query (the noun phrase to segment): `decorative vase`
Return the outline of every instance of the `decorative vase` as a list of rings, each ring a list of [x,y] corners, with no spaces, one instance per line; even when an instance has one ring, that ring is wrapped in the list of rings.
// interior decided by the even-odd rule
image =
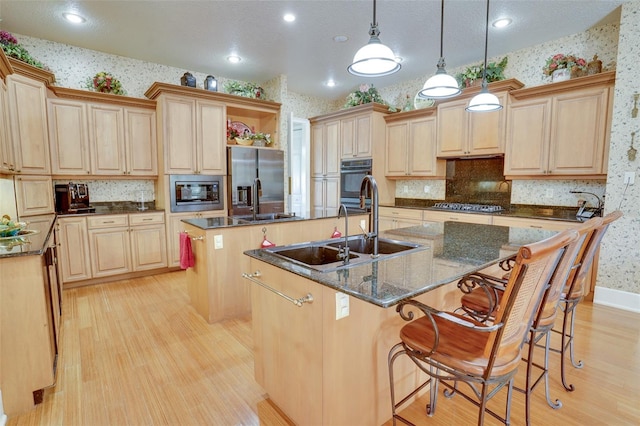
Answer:
[[[183,76],[181,78],[181,85],[183,86],[192,87],[196,87],[196,79],[191,73],[187,72],[185,72]]]
[[[565,68],[560,68],[562,69],[556,69],[552,74],[552,82],[558,82],[568,80],[571,78],[571,73],[569,69]]]

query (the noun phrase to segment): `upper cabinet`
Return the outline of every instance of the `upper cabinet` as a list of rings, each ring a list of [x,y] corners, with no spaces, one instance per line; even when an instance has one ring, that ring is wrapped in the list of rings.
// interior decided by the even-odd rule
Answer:
[[[0,173],[12,173],[16,172],[16,168],[14,152],[12,142],[9,131],[9,125],[7,91],[4,81],[0,79]]]
[[[513,91],[508,108],[507,133],[508,142],[505,154],[505,176],[529,177],[573,177],[602,179],[606,176],[608,159],[608,140],[610,132],[612,94],[615,77],[615,72],[606,72],[601,74],[573,79],[567,81]]]
[[[50,87],[56,96],[48,99],[49,123],[49,135],[51,142],[52,175],[150,176],[157,176],[157,150],[155,102],[147,100],[57,87]]]
[[[341,137],[341,159],[364,158],[372,158],[372,120],[370,114],[357,115],[359,116],[345,118],[340,121]]]
[[[340,120],[334,120],[333,121],[314,123],[311,130],[311,175],[314,177],[338,177],[340,174]]]
[[[16,74],[11,74],[6,78],[7,86],[10,137],[13,141],[15,168],[14,172],[18,173],[50,175],[49,141],[47,129],[46,98],[46,88],[43,82]]]
[[[159,141],[159,159],[162,164],[161,169],[164,174],[201,174],[222,175],[226,173],[227,122],[236,122],[256,133],[271,134],[272,148],[278,147],[278,138],[280,103],[241,97],[222,93],[208,91],[201,89],[156,82],[144,93],[147,98],[157,100],[157,130]],[[236,141],[229,141],[230,145]]]
[[[505,125],[506,113],[504,108],[498,111],[477,113],[472,113],[465,110],[470,99],[480,91],[480,87],[472,87],[463,90],[462,95],[450,101],[444,100],[437,105],[437,156],[443,158],[456,158],[470,156],[497,155],[504,154],[505,140]],[[489,90],[499,98],[501,105],[506,106],[508,98],[507,91],[520,88],[524,85],[515,79],[510,79],[489,84]]]
[[[425,109],[385,116],[387,126],[386,137],[385,176],[389,178],[399,178],[406,179],[410,178],[445,177],[446,160],[436,160],[436,118],[434,108]]]

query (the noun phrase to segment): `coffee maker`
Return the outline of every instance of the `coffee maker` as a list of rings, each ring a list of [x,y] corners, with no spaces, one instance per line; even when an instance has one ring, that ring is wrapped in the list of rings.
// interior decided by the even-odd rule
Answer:
[[[83,183],[74,183],[70,182],[67,184],[56,184],[55,189],[56,211],[61,214],[69,214],[90,213],[95,212],[95,208],[90,206],[89,192],[88,185]]]

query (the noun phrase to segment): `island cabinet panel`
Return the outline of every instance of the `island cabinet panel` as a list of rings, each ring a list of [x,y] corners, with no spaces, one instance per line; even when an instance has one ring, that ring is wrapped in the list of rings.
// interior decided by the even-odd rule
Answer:
[[[11,137],[13,144],[15,160],[15,172],[31,174],[49,175],[51,171],[49,149],[49,141],[47,128],[46,91],[44,83],[16,74],[12,74],[7,77],[9,124]]]

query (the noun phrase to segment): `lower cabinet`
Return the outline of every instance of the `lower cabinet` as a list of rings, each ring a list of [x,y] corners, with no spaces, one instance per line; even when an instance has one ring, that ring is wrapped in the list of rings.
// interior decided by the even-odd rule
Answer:
[[[424,210],[424,220],[427,221],[437,222],[454,221],[467,223],[486,224],[492,224],[492,220],[493,216],[490,214],[482,214],[460,213],[448,211],[444,211]]]
[[[224,211],[208,211],[206,212],[176,213],[167,215],[167,234],[166,238],[168,262],[168,267],[176,267],[180,266],[180,252],[179,235],[185,228],[182,219],[198,218],[224,217],[227,213]]]
[[[379,207],[379,230],[382,231],[399,228],[420,225],[423,223],[423,210],[403,208]]]
[[[313,218],[335,216],[338,214],[340,191],[340,177],[334,178],[312,178],[312,214]]]
[[[61,264],[62,282],[67,283],[167,267],[166,237],[164,215],[163,211],[150,213],[62,217],[58,221],[61,252]]]

